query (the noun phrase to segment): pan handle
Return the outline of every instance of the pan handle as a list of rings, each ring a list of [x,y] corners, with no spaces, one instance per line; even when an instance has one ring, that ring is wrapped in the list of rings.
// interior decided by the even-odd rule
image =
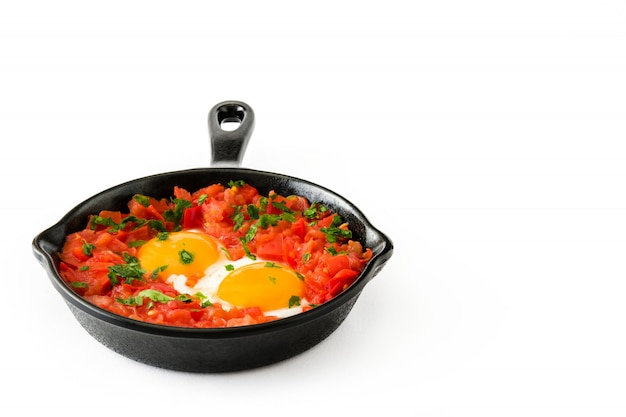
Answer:
[[[212,149],[211,162],[211,166],[225,166],[236,167],[240,166],[249,140],[254,129],[255,120],[252,108],[246,103],[239,101],[225,101],[215,105],[209,112],[208,119],[209,135]],[[223,125],[232,123],[239,125],[233,130],[225,130]]]

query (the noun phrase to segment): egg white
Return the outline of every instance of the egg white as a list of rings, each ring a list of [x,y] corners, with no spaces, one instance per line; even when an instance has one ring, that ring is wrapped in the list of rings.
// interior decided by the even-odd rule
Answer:
[[[172,274],[167,280],[179,293],[183,293],[189,295],[193,295],[199,292],[203,294],[211,303],[220,303],[224,309],[228,311],[235,306],[217,296],[218,289],[223,279],[235,270],[244,266],[256,263],[261,263],[272,262],[259,258],[253,260],[245,256],[238,260],[234,261],[227,258],[224,251],[220,250],[220,256],[213,264],[206,269],[203,277],[192,287],[187,286],[187,276]],[[265,316],[275,316],[281,318],[292,316],[302,312],[302,306],[307,304],[306,300],[303,298],[300,306],[296,306],[289,308],[285,308],[263,312]],[[235,268],[230,271],[226,269],[226,265],[231,265]]]

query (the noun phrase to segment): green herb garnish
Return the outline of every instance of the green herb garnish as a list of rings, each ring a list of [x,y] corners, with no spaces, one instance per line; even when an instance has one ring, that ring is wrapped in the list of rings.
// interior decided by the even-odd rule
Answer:
[[[291,308],[295,306],[299,306],[301,305],[300,298],[299,296],[294,295],[290,297],[288,305],[288,308]]]
[[[138,195],[133,196],[133,199],[143,206],[146,207],[150,206],[149,205],[149,197],[142,195],[136,194]]]
[[[127,284],[131,284],[135,280],[144,281],[143,276],[146,271],[141,267],[137,258],[132,256],[125,252],[123,255],[126,264],[119,264],[108,267],[109,272],[107,275],[113,286],[119,283],[118,277],[124,279]]]
[[[87,256],[91,257],[93,254],[92,252],[95,248],[96,246],[87,242],[87,241],[83,239],[82,252]]]
[[[187,200],[179,198],[173,198],[172,201],[174,204],[174,208],[166,210],[163,214],[163,217],[168,221],[174,223],[174,230],[177,231],[181,229],[181,223],[185,209],[191,207],[192,203]]]
[[[322,228],[319,230],[326,235],[327,242],[332,243],[336,242],[342,238],[348,238],[348,239],[352,237],[352,232],[349,230],[345,230],[338,227],[344,222],[339,215],[335,215],[332,221],[330,226],[326,228]]]
[[[194,261],[195,255],[185,249],[182,249],[182,250],[178,252],[179,258],[180,263],[186,265],[190,264]]]
[[[243,187],[245,184],[246,183],[242,180],[231,180],[228,182],[228,186],[232,188],[233,187]]]

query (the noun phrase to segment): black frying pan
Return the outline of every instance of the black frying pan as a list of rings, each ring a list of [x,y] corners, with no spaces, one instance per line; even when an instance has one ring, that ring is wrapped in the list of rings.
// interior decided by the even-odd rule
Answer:
[[[218,104],[211,109],[208,122],[212,149],[211,167],[163,173],[126,182],[96,194],[69,211],[61,220],[35,237],[32,244],[35,256],[46,271],[54,287],[60,294],[78,321],[90,335],[107,347],[126,357],[150,365],[173,370],[193,372],[221,372],[242,370],[270,364],[292,357],[316,345],[336,330],[349,313],[366,284],[381,270],[394,251],[391,240],[371,224],[359,209],[343,197],[328,189],[305,180],[285,175],[256,170],[239,168],[248,142],[254,129],[254,113],[251,107],[240,101],[227,101]],[[90,215],[105,210],[123,211],[132,195],[140,194],[169,199],[175,185],[192,191],[214,183],[225,184],[234,179],[243,180],[257,188],[262,195],[267,195],[271,189],[282,195],[302,195],[312,202],[320,202],[340,215],[350,226],[355,240],[372,249],[374,255],[354,284],[333,299],[309,311],[290,317],[267,323],[231,328],[200,329],[155,325],[119,316],[91,304],[74,292],[60,277],[58,252],[62,249],[66,235],[84,229]],[[231,131],[222,129],[225,122],[236,122],[240,127]]]

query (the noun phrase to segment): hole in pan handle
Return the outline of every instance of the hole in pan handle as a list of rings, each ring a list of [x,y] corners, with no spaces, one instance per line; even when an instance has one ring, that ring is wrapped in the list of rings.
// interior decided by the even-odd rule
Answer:
[[[251,107],[246,103],[239,101],[225,101],[215,105],[209,112],[208,119],[209,134],[212,152],[211,159],[211,166],[236,167],[240,166],[249,140],[254,130],[254,113]]]

